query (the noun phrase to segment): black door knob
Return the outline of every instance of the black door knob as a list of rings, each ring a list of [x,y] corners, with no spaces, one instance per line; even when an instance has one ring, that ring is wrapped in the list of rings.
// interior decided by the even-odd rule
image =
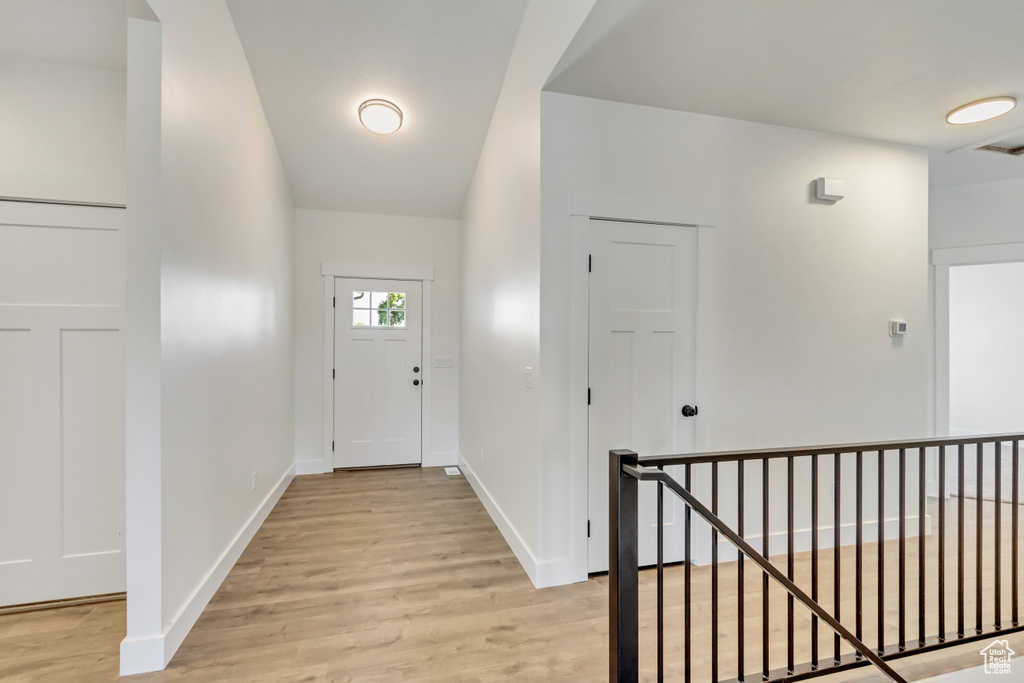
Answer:
[[[420,369],[419,366],[414,366],[413,371],[414,373],[418,373]]]
[[[697,415],[698,411],[696,406],[685,405],[682,409],[682,415],[685,417],[693,417]]]
[[[418,379],[414,379],[413,382],[414,386],[418,386],[420,384],[420,380]]]

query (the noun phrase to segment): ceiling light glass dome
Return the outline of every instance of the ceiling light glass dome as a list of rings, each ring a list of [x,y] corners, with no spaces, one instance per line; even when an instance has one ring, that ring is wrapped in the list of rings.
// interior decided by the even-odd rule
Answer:
[[[1009,112],[1016,107],[1016,99],[1009,96],[1001,96],[981,100],[964,105],[955,109],[947,114],[946,119],[948,123],[956,125],[975,123],[991,119]]]
[[[394,104],[388,101],[380,99],[371,99],[362,103],[359,108],[359,119],[364,126],[371,131],[378,134],[390,134],[401,128],[403,117],[401,110]]]

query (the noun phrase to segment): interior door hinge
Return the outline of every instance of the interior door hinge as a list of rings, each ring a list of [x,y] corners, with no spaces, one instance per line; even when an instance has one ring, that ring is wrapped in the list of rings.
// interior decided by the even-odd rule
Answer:
[[[591,534],[591,523],[589,519],[587,521],[587,537],[590,538]]]
[[[336,307],[336,297],[333,297],[332,300],[332,307]]]
[[[592,272],[592,255],[588,255],[588,272]]]
[[[588,406],[591,405],[591,390],[588,386]]]
[[[335,443],[336,442],[332,441],[332,453],[335,449]]]
[[[332,379],[336,379],[336,369],[332,369]]]

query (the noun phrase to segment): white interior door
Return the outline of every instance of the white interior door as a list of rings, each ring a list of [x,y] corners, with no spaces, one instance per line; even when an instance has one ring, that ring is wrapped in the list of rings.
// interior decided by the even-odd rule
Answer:
[[[422,282],[412,281],[335,278],[335,304],[334,467],[343,468],[417,464],[421,462],[421,435],[423,374],[422,361]]]
[[[632,449],[642,456],[688,452],[694,448],[694,417],[685,417],[681,411],[685,405],[695,406],[697,255],[697,228],[591,220],[589,237],[591,254],[589,368],[590,401],[589,422],[589,517],[592,521],[588,565],[589,572],[608,570],[608,451],[614,449]],[[641,566],[656,562],[656,484],[641,481],[639,496],[639,562]],[[671,531],[682,518],[683,507],[672,494],[665,495],[666,562],[683,559],[682,534]]]
[[[123,383],[124,211],[120,209],[0,202],[0,605],[22,604],[125,591],[124,526],[124,422]]]

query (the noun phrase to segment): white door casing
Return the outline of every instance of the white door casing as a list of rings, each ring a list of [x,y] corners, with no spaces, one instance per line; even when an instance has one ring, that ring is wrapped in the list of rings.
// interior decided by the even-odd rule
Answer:
[[[694,450],[696,417],[683,417],[683,405],[696,405],[697,261],[697,228],[591,220],[589,234],[591,260],[589,320],[589,383],[590,387],[588,516],[593,521],[588,546],[588,571],[605,571],[608,566],[608,450],[626,448],[644,455],[680,453]],[[650,483],[640,483],[639,548],[641,566],[654,563],[656,551],[656,486]],[[683,505],[673,496],[665,495],[665,526],[672,527],[682,518]],[[683,558],[682,534],[666,533],[665,560],[674,561]],[[682,482],[681,469],[672,473]]]
[[[418,464],[422,461],[422,396],[425,386],[425,369],[422,362],[423,308],[422,283],[417,281],[335,278],[334,335],[334,468],[342,468]],[[389,303],[399,308],[386,309]]]
[[[124,524],[124,353],[123,349],[125,213],[123,209],[10,202],[0,202],[0,605],[24,604],[125,591]]]

